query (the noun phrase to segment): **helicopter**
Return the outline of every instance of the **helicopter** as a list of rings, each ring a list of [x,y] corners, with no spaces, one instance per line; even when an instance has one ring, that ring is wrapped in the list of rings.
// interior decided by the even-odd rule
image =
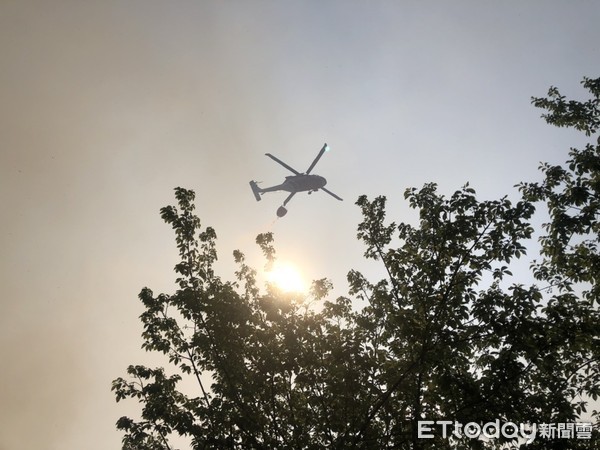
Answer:
[[[281,218],[286,215],[287,211],[286,206],[296,193],[306,191],[310,194],[320,190],[330,195],[338,200],[344,200],[324,187],[328,181],[324,177],[310,173],[325,152],[330,149],[326,142],[316,157],[304,174],[299,172],[270,153],[264,154],[287,169],[294,174],[286,177],[284,182],[278,185],[265,188],[260,188],[256,181],[250,181],[250,185],[257,201],[261,201],[261,195],[267,192],[286,191],[290,193],[281,206],[277,210],[277,216]]]

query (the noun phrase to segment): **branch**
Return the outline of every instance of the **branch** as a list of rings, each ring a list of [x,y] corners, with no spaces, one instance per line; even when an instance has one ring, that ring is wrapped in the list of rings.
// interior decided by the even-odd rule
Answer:
[[[152,422],[154,426],[154,430],[158,433],[167,449],[168,450],[172,450],[170,446],[166,437],[158,427],[156,420],[152,420]],[[148,397],[144,391],[145,386],[142,380],[139,376],[135,376],[138,380],[141,387],[140,391],[144,398],[145,403],[147,404],[148,402]]]

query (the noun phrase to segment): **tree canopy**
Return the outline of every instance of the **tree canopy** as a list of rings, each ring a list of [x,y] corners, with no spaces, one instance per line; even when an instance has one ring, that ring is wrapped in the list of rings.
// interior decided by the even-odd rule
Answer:
[[[564,166],[541,165],[542,182],[519,184],[520,200],[478,201],[475,190],[467,184],[448,197],[440,193],[434,183],[405,190],[405,200],[420,215],[417,224],[393,223],[386,218],[386,197],[359,197],[357,204],[363,214],[356,237],[365,244],[365,258],[377,261],[385,277],[372,281],[356,270],[349,271],[349,295],[329,300],[331,283],[326,279],[314,281],[309,294],[284,293],[271,283],[260,287],[256,270],[248,265],[242,252],[233,252],[237,268],[233,281],[226,281],[213,271],[217,257],[215,229],[202,227],[195,211],[193,190],[175,189],[177,205],[161,208],[161,218],[174,229],[180,260],[175,267],[177,290],[172,294],[154,294],[148,287],[141,290],[144,349],[168,356],[167,369],[131,365],[125,377],[112,381],[117,401],[132,397],[142,405],[139,418],[121,417],[116,427],[124,432],[123,449],[174,449],[168,438],[174,434],[188,437],[193,449],[346,449],[497,448],[517,440],[507,437],[486,441],[463,436],[419,438],[419,421],[451,420],[456,422],[573,423],[587,411],[588,401],[600,395],[598,298],[599,286],[600,142],[587,144],[583,150],[572,149]],[[588,101],[568,101],[553,87],[547,97],[531,99],[550,124],[575,128],[592,137],[600,126],[600,79],[584,79],[583,84],[592,96]],[[536,281],[526,285],[510,271],[513,262],[528,252],[528,244],[536,231],[540,232],[540,255],[530,268]],[[527,449],[594,448],[598,435],[595,429],[590,440],[536,438]],[[273,235],[267,232],[256,237],[268,263],[276,261]],[[538,205],[546,205],[548,220],[543,230],[534,230],[531,223]]]

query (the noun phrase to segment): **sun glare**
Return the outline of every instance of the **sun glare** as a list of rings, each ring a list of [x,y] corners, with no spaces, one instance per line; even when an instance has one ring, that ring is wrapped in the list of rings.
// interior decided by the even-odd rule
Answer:
[[[293,265],[286,263],[282,263],[276,262],[275,265],[271,271],[267,273],[267,280],[275,285],[284,292],[301,292],[306,289],[304,281],[301,274]]]

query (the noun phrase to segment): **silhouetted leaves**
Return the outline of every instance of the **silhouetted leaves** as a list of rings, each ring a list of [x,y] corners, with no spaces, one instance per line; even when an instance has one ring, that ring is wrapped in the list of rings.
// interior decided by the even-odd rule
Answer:
[[[129,366],[127,379],[117,378],[112,387],[117,401],[132,397],[143,405],[139,419],[120,417],[116,427],[124,432],[123,449],[171,449],[168,439],[172,433],[189,437],[194,449],[242,449],[499,448],[507,439],[486,443],[465,438],[420,440],[417,435],[418,420],[535,423],[574,422],[586,409],[586,399],[600,396],[598,306],[600,182],[600,149],[591,143],[583,150],[572,149],[566,167],[543,165],[544,182],[520,184],[523,198],[480,201],[469,184],[446,197],[434,183],[406,190],[405,199],[418,213],[417,224],[387,222],[385,197],[360,197],[357,202],[363,217],[356,236],[365,244],[365,256],[380,266],[381,280],[370,280],[355,269],[348,272],[349,297],[327,300],[333,285],[326,279],[315,280],[308,295],[285,293],[270,285],[260,289],[257,271],[247,265],[244,254],[235,250],[235,282],[224,281],[213,271],[217,258],[215,230],[202,226],[194,211],[194,192],[176,188],[177,205],[161,208],[161,218],[173,228],[181,261],[175,266],[177,290],[169,296],[143,288],[139,296],[145,309],[140,318],[144,327],[142,348],[166,355],[171,376],[165,369]],[[547,110],[546,120],[559,126],[571,126],[588,134],[597,132],[599,80],[583,80],[594,98],[585,102],[568,101],[553,87],[547,99],[533,99],[534,104]],[[542,285],[538,286],[513,268],[515,260],[525,255],[534,231],[530,223],[539,202],[547,206],[550,221],[542,228],[540,260],[532,266],[532,273]],[[593,448],[594,441],[562,441],[535,440],[528,448]],[[263,233],[256,239],[270,267],[277,257],[272,233]]]

